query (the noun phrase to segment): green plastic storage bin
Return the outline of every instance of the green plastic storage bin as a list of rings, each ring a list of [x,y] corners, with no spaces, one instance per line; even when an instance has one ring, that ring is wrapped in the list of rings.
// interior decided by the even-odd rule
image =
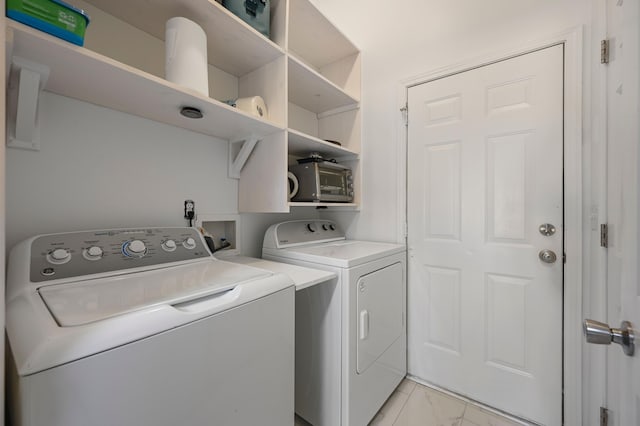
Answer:
[[[80,46],[83,46],[85,31],[89,23],[89,16],[82,10],[67,4],[59,0],[6,0],[6,15],[10,18]]]
[[[222,5],[234,14],[268,38],[270,33],[270,0],[223,0]]]

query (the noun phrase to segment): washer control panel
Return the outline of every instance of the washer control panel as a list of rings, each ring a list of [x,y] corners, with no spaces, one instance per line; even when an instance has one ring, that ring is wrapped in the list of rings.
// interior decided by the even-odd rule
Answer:
[[[116,271],[132,268],[157,265],[165,263],[211,257],[198,231],[192,228],[151,228],[149,229],[130,229],[90,231],[43,235],[35,238],[31,243],[30,280],[36,282]]]

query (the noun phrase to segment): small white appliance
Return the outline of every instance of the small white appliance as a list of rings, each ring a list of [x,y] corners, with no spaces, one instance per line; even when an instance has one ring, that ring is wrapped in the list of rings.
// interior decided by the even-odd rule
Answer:
[[[23,241],[11,251],[8,266],[6,328],[10,348],[8,407],[11,425],[30,426],[253,425],[293,425],[294,395],[294,288],[288,277],[252,267],[217,260],[208,251],[199,233],[194,228],[147,228],[108,230],[42,235]]]
[[[406,250],[404,245],[364,241],[348,240],[336,223],[326,220],[299,220],[272,225],[266,232],[263,245],[263,258],[276,261],[336,272],[338,279],[304,289],[296,292],[296,338],[295,409],[297,414],[315,426],[364,426],[372,419],[406,374]]]

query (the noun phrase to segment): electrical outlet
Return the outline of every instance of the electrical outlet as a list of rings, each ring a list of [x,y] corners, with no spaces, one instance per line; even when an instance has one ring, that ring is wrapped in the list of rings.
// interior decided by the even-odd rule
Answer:
[[[192,200],[185,200],[184,203],[184,218],[189,219],[193,219],[195,215],[195,202]]]

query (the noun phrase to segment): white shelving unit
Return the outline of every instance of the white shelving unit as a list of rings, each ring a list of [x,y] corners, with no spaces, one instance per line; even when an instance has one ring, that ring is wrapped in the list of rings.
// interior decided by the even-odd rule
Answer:
[[[291,156],[303,157],[307,156],[309,152],[318,152],[325,158],[329,158],[355,160],[358,156],[358,153],[343,147],[300,132],[293,129],[289,129],[288,134],[289,149],[288,152]]]
[[[163,41],[166,21],[172,17],[181,16],[196,22],[205,30],[207,37],[208,60],[214,66],[233,75],[239,76],[244,75],[269,63],[283,55],[284,37],[284,29],[282,25],[272,25],[272,40],[268,39],[216,2],[212,0],[153,0],[152,2],[143,0],[86,0],[91,4],[113,16]],[[274,23],[284,19],[284,7],[280,9],[280,0],[270,1]]]
[[[7,20],[8,36],[8,51],[14,56],[25,58],[49,68],[50,72],[44,90],[112,109],[228,140],[240,140],[252,135],[259,137],[281,131],[283,127],[248,114],[196,92],[91,51],[68,43],[44,33],[11,20]],[[204,119],[189,119],[179,114],[182,106],[196,107],[202,111]]]
[[[360,151],[360,52],[307,0],[271,0],[271,33],[268,39],[213,0],[154,0],[151,8],[148,0],[78,0],[96,12],[88,29],[86,47],[79,47],[6,18],[7,73],[10,97],[7,118],[18,123],[16,116],[22,114],[20,122],[21,134],[35,135],[38,90],[43,90],[223,139],[230,142],[229,175],[239,177],[239,212],[287,212],[298,206],[316,206],[358,208],[361,183],[358,160]],[[225,98],[216,99],[165,80],[161,72],[127,54],[128,45],[108,43],[111,24],[130,31],[135,42],[154,43],[153,49],[144,50],[144,56],[151,55],[148,62],[163,63],[162,50],[166,21],[175,16],[182,16],[197,22],[207,35],[210,87],[222,87],[226,91],[239,97],[262,96],[269,111],[268,118],[260,118],[236,109],[223,102]],[[352,203],[295,203],[287,200],[287,166],[312,152],[353,166],[356,199]],[[34,72],[20,72],[24,64],[33,64],[42,77],[38,88],[26,90],[28,79],[38,79]],[[179,113],[184,106],[198,108],[204,114],[201,119],[186,118]],[[27,115],[19,111],[17,99],[27,99],[32,107]],[[92,26],[103,31],[101,42],[91,43]],[[325,141],[339,141],[340,145]]]
[[[289,55],[288,62],[288,67],[289,101],[311,112],[318,114],[357,104],[359,100],[350,95],[337,85],[295,57]]]
[[[360,151],[360,114],[359,109],[361,85],[361,72],[360,53],[356,46],[307,0],[288,0],[288,41],[287,45],[288,65],[288,164],[295,164],[297,159],[308,156],[311,152],[317,152],[326,158],[335,159],[353,169],[355,199],[353,203],[304,203],[290,202],[288,206],[311,205],[327,207],[358,208],[360,204],[361,176],[358,160]],[[324,140],[338,141],[340,147]]]

